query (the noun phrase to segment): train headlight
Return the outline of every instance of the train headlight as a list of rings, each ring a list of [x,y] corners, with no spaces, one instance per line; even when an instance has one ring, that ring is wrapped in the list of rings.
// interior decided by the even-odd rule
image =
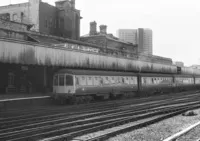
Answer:
[[[86,89],[82,88],[82,92],[83,91]]]

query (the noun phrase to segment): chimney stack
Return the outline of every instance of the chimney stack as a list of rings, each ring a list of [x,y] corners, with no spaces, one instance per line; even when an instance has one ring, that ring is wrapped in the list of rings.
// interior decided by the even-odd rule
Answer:
[[[96,29],[97,24],[94,20],[94,22],[90,22],[90,35],[96,35],[97,34],[97,30]]]
[[[101,25],[99,26],[100,28],[100,33],[103,34],[107,34],[107,26],[105,25]]]
[[[74,10],[75,8],[75,0],[71,0],[71,5]]]

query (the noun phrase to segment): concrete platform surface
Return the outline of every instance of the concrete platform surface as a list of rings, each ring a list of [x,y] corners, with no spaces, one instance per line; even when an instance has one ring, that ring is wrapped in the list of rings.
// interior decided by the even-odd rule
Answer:
[[[0,112],[4,112],[8,110],[21,108],[21,109],[25,108],[24,109],[28,107],[39,106],[49,105],[53,103],[52,98],[51,100],[50,94],[1,94],[0,97]]]

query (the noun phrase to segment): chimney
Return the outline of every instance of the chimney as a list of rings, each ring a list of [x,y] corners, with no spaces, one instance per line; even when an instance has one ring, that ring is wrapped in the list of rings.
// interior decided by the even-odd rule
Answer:
[[[74,10],[75,8],[75,0],[71,0],[71,5]]]
[[[100,28],[100,33],[103,34],[107,34],[107,26],[105,25],[101,25],[99,26]]]
[[[97,33],[96,27],[97,23],[94,21],[95,22],[90,22],[90,33],[88,34],[92,35],[96,35]]]

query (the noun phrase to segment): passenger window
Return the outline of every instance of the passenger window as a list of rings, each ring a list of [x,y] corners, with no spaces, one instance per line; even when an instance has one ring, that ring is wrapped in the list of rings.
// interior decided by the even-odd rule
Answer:
[[[59,86],[64,86],[64,75],[59,75]]]
[[[94,77],[94,85],[100,85],[100,81],[99,77]]]
[[[82,78],[78,81],[81,82],[78,84],[82,85],[86,85],[86,81],[85,76],[79,77]]]
[[[129,80],[128,77],[125,77],[125,83],[128,84],[129,84]]]
[[[125,83],[124,77],[122,77],[122,83]]]
[[[132,77],[129,77],[129,84],[134,84],[134,81]]]
[[[109,84],[108,77],[105,77],[104,75],[103,80],[103,84]]]
[[[67,82],[65,82],[66,86],[73,86],[73,76],[69,75],[66,75],[65,79],[66,77],[66,80],[65,81]]]
[[[100,79],[99,82],[102,86],[103,84],[103,77],[98,78]]]
[[[93,85],[92,77],[90,76],[88,76],[87,79],[87,85]]]

